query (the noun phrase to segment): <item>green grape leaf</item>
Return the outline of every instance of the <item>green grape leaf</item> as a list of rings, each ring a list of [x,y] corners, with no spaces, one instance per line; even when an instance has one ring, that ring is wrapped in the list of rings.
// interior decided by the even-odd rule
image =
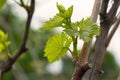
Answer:
[[[4,5],[5,4],[7,0],[0,0],[0,11]]]
[[[68,35],[72,37],[79,36],[79,22],[74,22],[76,23],[71,23],[71,27],[69,26],[67,26],[64,30],[64,32],[68,34]],[[65,26],[66,26],[66,25],[65,24]]]
[[[59,11],[59,13],[64,13],[65,11],[65,7],[63,5],[56,3],[57,8]]]
[[[100,30],[99,32],[100,29],[98,25],[90,20],[90,18],[85,19],[87,20],[82,19],[79,24],[80,32],[79,30],[79,35],[80,39],[81,39],[86,42],[87,42],[91,39],[94,37],[92,36],[99,35]]]
[[[69,28],[70,26],[72,13],[73,11],[73,6],[71,6],[67,9],[65,9],[65,7],[57,3],[56,5],[59,11],[59,13],[57,13],[54,17],[49,19],[49,20],[44,23],[43,24],[41,28],[39,29],[46,30],[57,27]]]
[[[70,19],[72,15],[73,11],[73,6],[70,6],[68,9],[63,12],[59,12],[61,13],[57,14],[65,19]]]
[[[79,24],[80,26],[80,22],[74,22],[76,23],[72,23],[72,29],[75,29],[73,30],[79,31],[80,29]]]
[[[64,32],[68,34],[69,36],[74,37],[79,35],[79,32],[73,29],[64,29]]]
[[[51,38],[48,40],[46,47],[44,51],[45,51],[45,55],[44,56],[48,58],[49,62],[51,63],[59,59],[60,59],[61,56],[65,54],[66,54],[67,51],[72,41],[72,40],[69,36],[64,33],[60,34],[56,34]]]
[[[66,19],[70,19],[72,15],[73,11],[73,6],[70,6],[64,13],[64,15]]]
[[[62,25],[64,19],[61,17],[57,15],[55,16],[49,20],[44,23],[41,28],[43,30],[47,30],[53,28],[58,27]]]

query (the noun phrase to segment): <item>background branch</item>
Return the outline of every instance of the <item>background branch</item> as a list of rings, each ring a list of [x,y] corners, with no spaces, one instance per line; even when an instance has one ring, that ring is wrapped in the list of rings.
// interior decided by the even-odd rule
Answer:
[[[34,10],[35,2],[35,0],[31,0],[31,4],[29,8],[31,8],[27,10],[26,8],[28,15],[26,25],[26,27],[24,35],[22,42],[22,44],[19,50],[15,56],[14,56],[12,60],[13,61],[12,65],[25,51],[27,51],[26,45],[28,38],[29,33],[30,25],[32,18]]]
[[[110,18],[111,24],[115,22],[114,21],[116,18],[116,14],[120,4],[120,0],[114,0],[114,2],[111,8],[108,13],[108,18]]]
[[[106,40],[106,44],[105,42],[106,48],[107,48],[115,32],[118,28],[120,23],[120,13],[119,11],[119,16],[117,20],[116,19],[114,26],[113,24],[113,28],[108,36]]]
[[[13,58],[9,58],[8,61],[2,62],[2,65],[0,61],[0,72],[3,73],[10,70],[12,67],[12,66],[22,54],[28,50],[26,47],[26,45],[28,38],[29,33],[30,25],[34,11],[35,5],[35,0],[31,0],[30,6],[29,7],[28,5],[29,9],[26,9],[28,16],[27,15],[27,20],[25,28],[25,32],[23,38],[22,43],[20,47],[20,48],[16,54]],[[2,74],[1,73],[1,75],[2,75]]]

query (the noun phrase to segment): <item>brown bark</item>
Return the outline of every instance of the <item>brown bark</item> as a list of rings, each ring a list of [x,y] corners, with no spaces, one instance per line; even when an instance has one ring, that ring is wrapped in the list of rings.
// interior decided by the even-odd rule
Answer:
[[[83,45],[82,50],[78,59],[75,65],[75,67],[72,78],[71,80],[80,80],[86,71],[91,68],[91,64],[87,63],[88,55],[88,53],[90,49],[90,45],[91,43],[90,42],[86,43],[86,41]]]
[[[102,2],[100,14],[100,20],[101,32],[96,41],[94,47],[93,53],[90,59],[90,63],[91,62],[93,66],[89,74],[89,79],[86,80],[95,80],[96,75],[101,73],[102,69],[101,71],[101,65],[103,61],[104,56],[106,49],[109,44],[108,42],[106,46],[106,41],[111,40],[112,37],[114,33],[109,34],[111,35],[111,38],[107,38],[108,36],[108,32],[112,25],[115,23],[116,13],[120,3],[120,0],[118,0],[114,1],[114,3],[111,8],[109,12],[107,14],[108,4],[109,0],[103,0]],[[117,25],[118,27],[118,24]]]
[[[2,74],[3,73],[10,70],[12,67],[12,66],[22,54],[28,50],[26,47],[26,45],[28,38],[29,33],[30,25],[34,11],[35,4],[35,0],[31,0],[30,6],[27,7],[30,9],[26,9],[25,7],[21,5],[21,6],[25,8],[28,14],[27,20],[25,28],[25,32],[23,38],[22,43],[18,51],[14,57],[12,58],[10,58],[6,61],[4,61],[0,62],[0,77]]]
[[[93,66],[89,63],[88,62],[88,54],[90,50],[91,46],[91,42],[90,40],[87,44],[86,41],[83,45],[83,47],[80,55],[76,63],[72,78],[71,80],[81,80],[86,71],[92,67]],[[95,1],[92,13],[91,18],[92,21],[95,22],[96,22],[98,15],[100,6],[101,0],[95,0]]]
[[[76,64],[73,76],[72,75],[72,80],[81,80],[82,77],[87,70],[88,72],[87,71],[87,76],[85,76],[85,80],[94,80],[97,74],[98,74],[102,73],[101,66],[101,65],[103,61],[104,56],[106,49],[108,46],[112,37],[117,29],[118,26],[120,22],[119,21],[119,17],[117,20],[116,17],[117,10],[120,4],[120,0],[114,0],[114,2],[110,10],[108,12],[108,6],[109,0],[96,0],[95,4],[99,4],[97,7],[97,5],[94,5],[93,12],[91,16],[91,20],[95,22],[97,20],[97,16],[99,11],[100,6],[101,6],[100,14],[100,25],[101,31],[99,36],[98,36],[94,45],[93,52],[90,58],[90,59],[89,63],[86,64],[92,63],[91,64],[93,65],[91,70],[88,71],[89,68],[88,69],[84,71],[84,68],[83,68],[85,64],[85,61],[83,65],[81,61],[80,62],[81,58],[82,55],[84,58],[86,53],[87,55],[89,52],[90,45],[89,45],[85,48],[82,49],[82,50],[84,54],[84,56],[81,53],[81,56],[79,56],[78,61],[77,60]],[[109,33],[111,34],[108,34],[109,30],[114,23],[116,24],[113,26],[113,30]],[[84,52],[84,49],[87,50],[89,50]],[[100,5],[100,2],[102,4]],[[86,62],[88,61],[86,60],[85,60]]]

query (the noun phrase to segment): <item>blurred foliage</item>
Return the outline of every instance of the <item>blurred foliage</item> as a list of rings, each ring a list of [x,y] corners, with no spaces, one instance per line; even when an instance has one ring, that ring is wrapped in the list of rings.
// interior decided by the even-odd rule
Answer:
[[[0,0],[0,11],[2,9],[5,4],[7,0]]]
[[[18,63],[15,63],[12,70],[4,74],[3,80],[70,80],[74,68],[74,64],[72,62],[71,58],[68,57],[64,57],[63,60],[64,60],[62,66],[63,68],[60,74],[58,74],[54,75],[49,72],[48,72],[46,68],[49,63],[48,62],[44,56],[43,57],[44,53],[43,50],[49,37],[51,37],[54,33],[54,31],[42,31],[38,30],[30,29],[29,39],[27,45],[27,46],[29,49],[29,51],[22,55],[17,62]],[[12,10],[14,10],[10,5],[6,5],[6,7],[1,11],[0,12],[0,29],[4,30],[7,34],[8,32],[9,40],[11,41],[11,45],[9,47],[11,55],[11,56],[15,55],[18,50],[21,43],[22,37],[24,32],[25,20],[20,19]],[[98,80],[116,80],[116,78],[118,71],[118,67],[113,57],[110,53],[107,53],[105,57],[105,59],[103,65],[103,69],[105,72],[104,74],[100,76]]]

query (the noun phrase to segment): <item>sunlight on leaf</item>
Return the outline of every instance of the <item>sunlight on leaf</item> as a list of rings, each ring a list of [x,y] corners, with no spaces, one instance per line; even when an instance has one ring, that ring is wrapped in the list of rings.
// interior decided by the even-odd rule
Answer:
[[[66,53],[68,49],[66,49],[70,46],[72,39],[70,37],[63,33],[61,34],[56,34],[51,38],[48,40],[46,47],[44,51],[45,51],[45,55],[48,59],[50,63],[51,61],[51,63],[59,59],[60,59],[61,56],[65,54],[66,54]]]
[[[62,25],[64,19],[61,17],[57,15],[55,16],[49,20],[45,22],[41,28],[41,29],[45,30],[53,28],[58,27]]]

